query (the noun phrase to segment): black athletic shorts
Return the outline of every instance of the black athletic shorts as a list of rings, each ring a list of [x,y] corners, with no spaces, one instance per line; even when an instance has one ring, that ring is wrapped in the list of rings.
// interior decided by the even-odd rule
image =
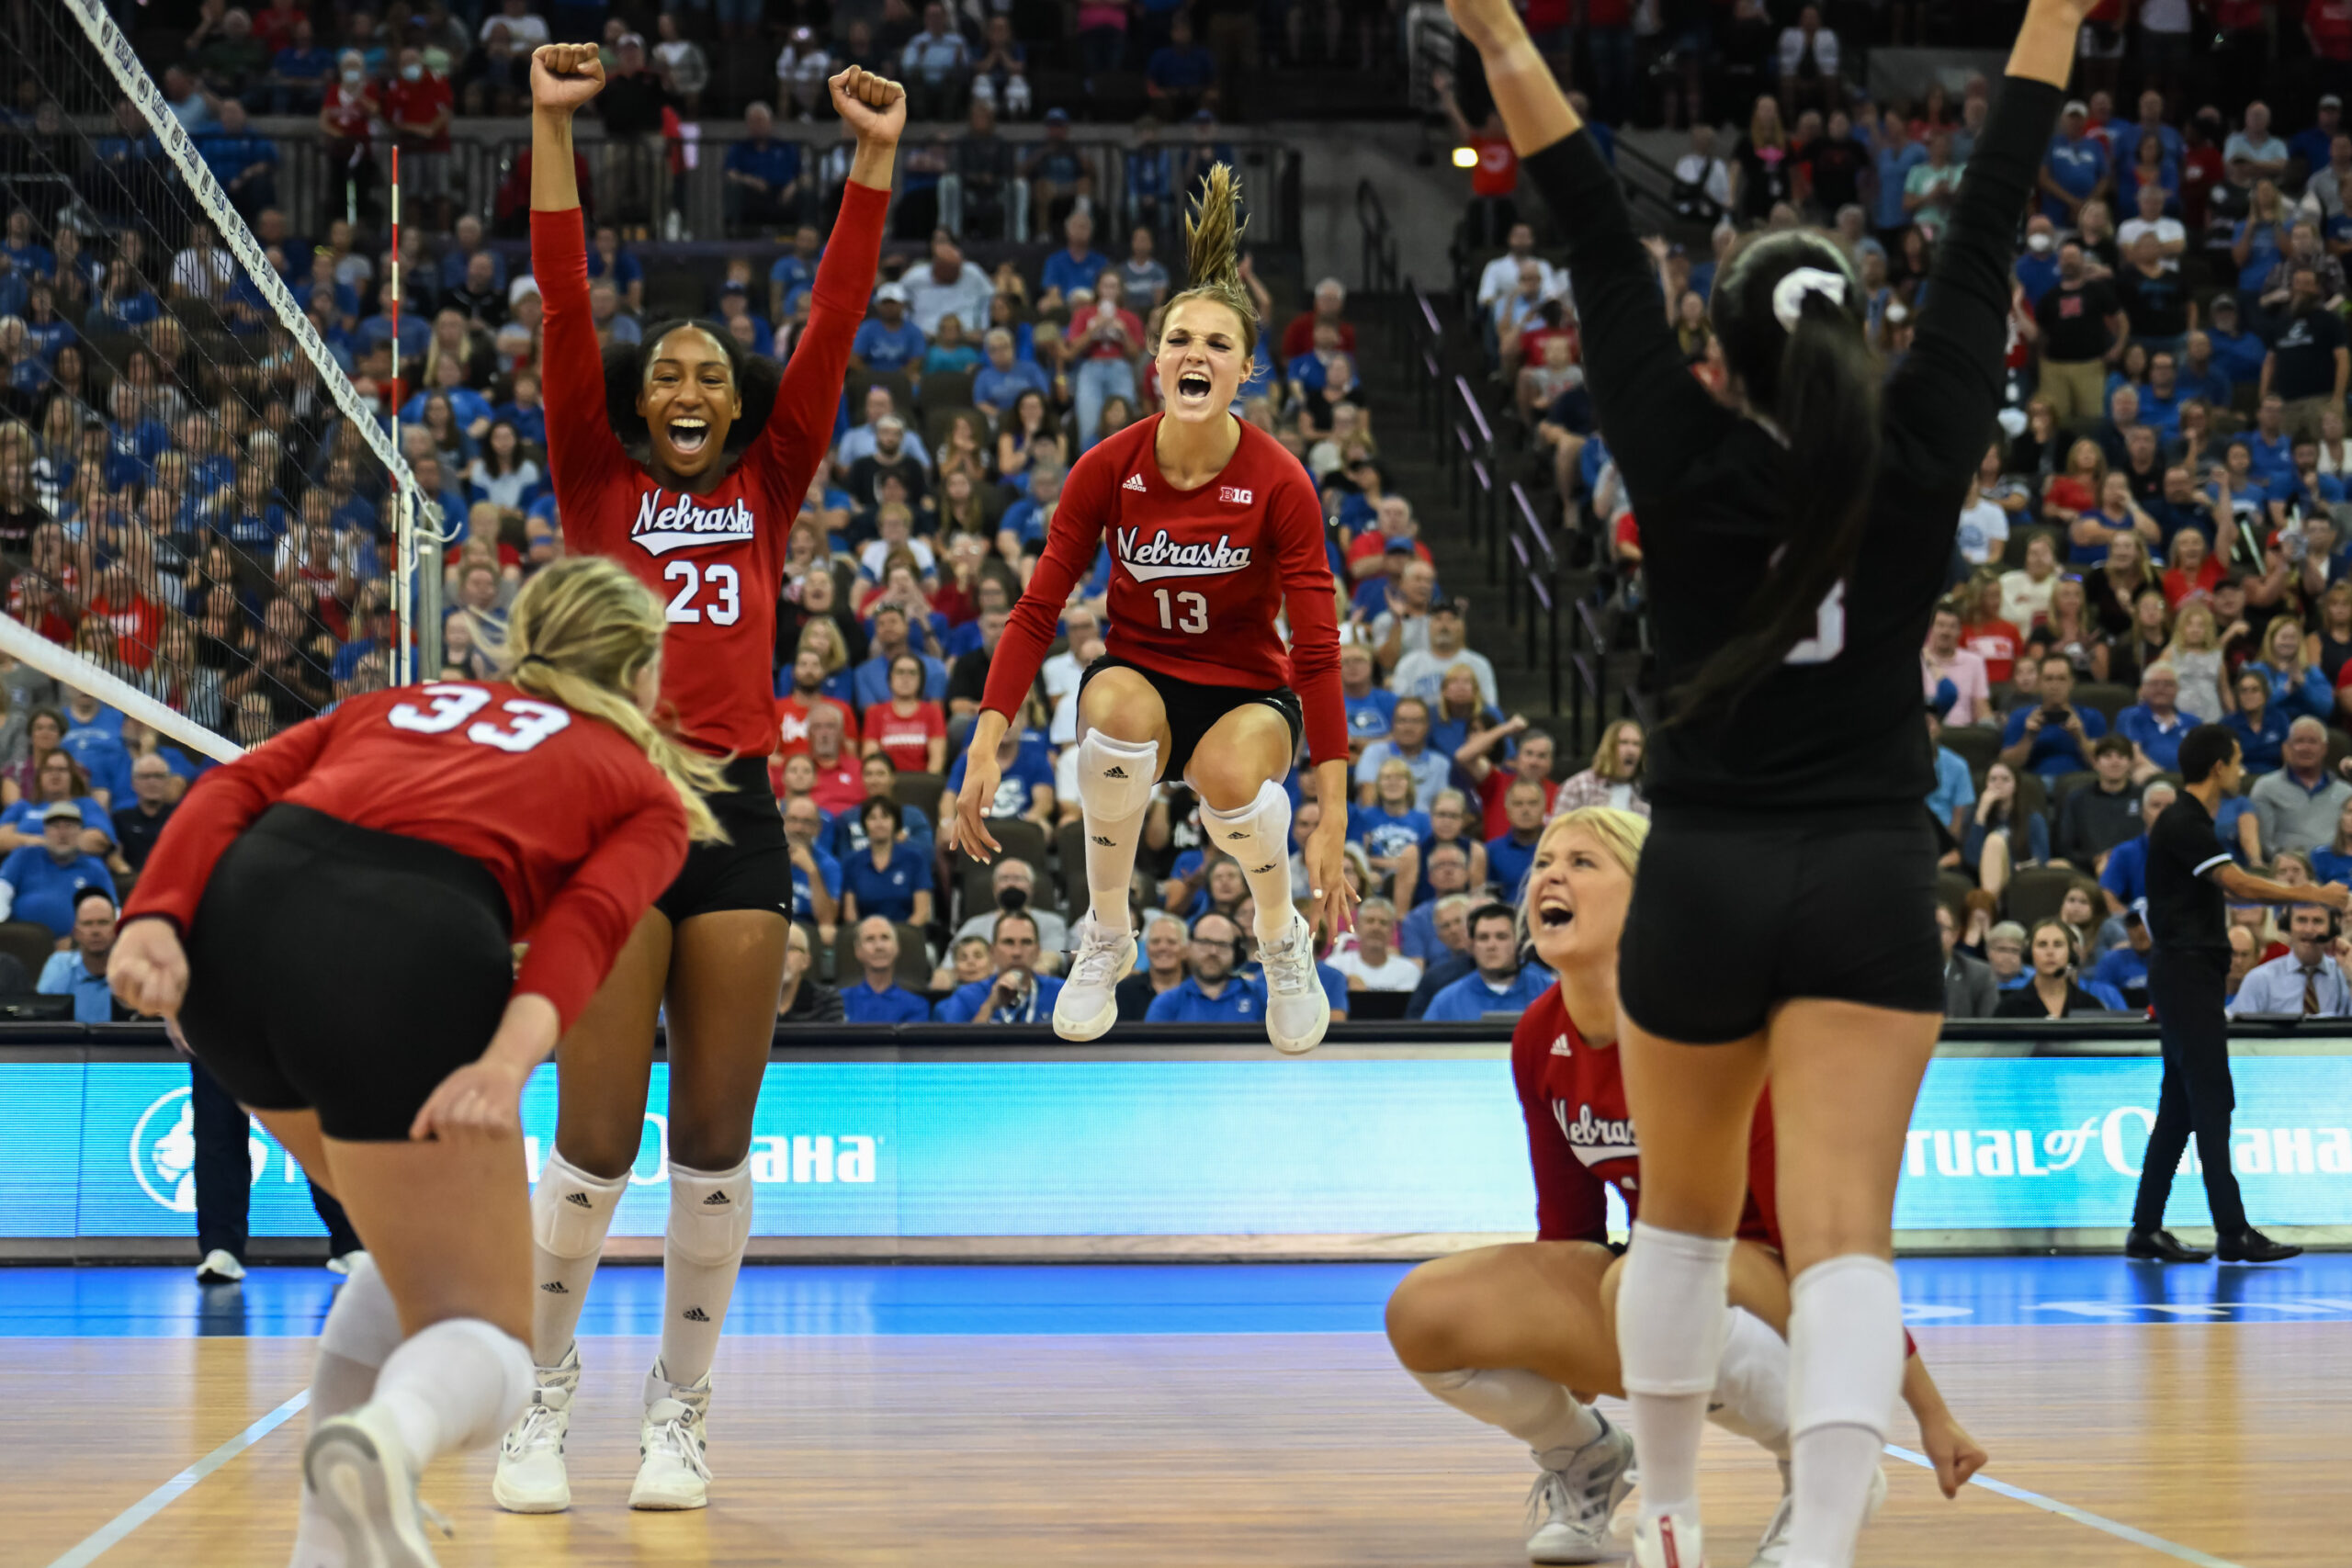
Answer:
[[[1841,820],[1826,817],[1780,827],[1756,818],[1657,819],[1645,844],[1621,943],[1619,994],[1628,1015],[1649,1033],[1684,1044],[1728,1043],[1761,1032],[1775,1003],[1792,998],[1832,999],[1906,1011],[1943,1011],[1942,952],[1935,916],[1936,844],[1925,814],[1911,808]]]
[[[1080,693],[1098,671],[1110,668],[1132,669],[1145,677],[1161,697],[1171,738],[1170,754],[1165,761],[1163,779],[1180,781],[1199,742],[1228,712],[1250,704],[1264,704],[1277,711],[1288,725],[1292,752],[1295,751],[1303,733],[1303,705],[1297,694],[1288,686],[1262,689],[1205,685],[1187,681],[1106,653],[1089,666],[1081,676]]]
[[[501,886],[481,864],[442,845],[360,828],[309,808],[279,803],[232,843],[216,864],[186,939],[191,979],[179,1021],[193,1053],[239,1102],[257,1110],[314,1110],[326,1134],[346,1141],[405,1141],[415,1113],[449,1072],[480,1057],[495,1032],[512,991],[511,919]]]
[[[728,763],[725,775],[732,789],[708,795],[708,805],[729,837],[728,843],[692,843],[681,872],[653,905],[674,925],[698,914],[743,909],[768,910],[789,919],[794,900],[789,861],[778,805],[769,784],[766,759],[743,757]]]

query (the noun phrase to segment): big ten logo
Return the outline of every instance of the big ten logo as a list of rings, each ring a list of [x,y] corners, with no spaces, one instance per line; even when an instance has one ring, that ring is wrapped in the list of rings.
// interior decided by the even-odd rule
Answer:
[[[755,1135],[747,1163],[753,1185],[795,1184],[873,1184],[876,1179],[879,1139],[868,1134]],[[648,1111],[646,1134],[628,1177],[631,1186],[667,1184],[668,1131],[666,1116]],[[530,1180],[537,1181],[548,1150],[540,1138],[535,1135],[525,1137],[526,1168]]]
[[[2147,1108],[2123,1105],[2075,1126],[2037,1134],[2033,1129],[1914,1129],[1906,1134],[1905,1175],[1919,1178],[2034,1178],[2062,1173],[2075,1167],[2095,1146],[2112,1173],[2137,1179],[2154,1112]],[[2338,1127],[2240,1127],[2233,1134],[2231,1163],[2239,1175],[2352,1175],[2352,1129]],[[2178,1173],[2197,1176],[2203,1169],[2192,1144],[2184,1153]]]
[[[136,1121],[129,1143],[129,1162],[137,1183],[152,1201],[175,1213],[197,1213],[194,1170],[197,1155],[191,1090],[184,1088],[170,1091],[151,1103]],[[251,1183],[265,1179],[274,1159],[282,1161],[282,1181],[291,1183],[304,1180],[304,1172],[291,1155],[279,1148],[257,1122],[247,1120],[247,1151]]]

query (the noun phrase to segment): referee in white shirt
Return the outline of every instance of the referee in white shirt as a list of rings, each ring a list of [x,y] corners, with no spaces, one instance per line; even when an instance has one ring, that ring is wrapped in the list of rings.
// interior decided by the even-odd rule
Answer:
[[[2222,1261],[2277,1262],[2301,1251],[2272,1241],[2250,1226],[2231,1163],[2230,1118],[2233,1106],[2224,1000],[2230,960],[2225,900],[2346,909],[2352,897],[2344,885],[2291,886],[2251,874],[2236,864],[2217,837],[2212,815],[2241,781],[2244,762],[2235,734],[2220,724],[2205,724],[2185,736],[2177,761],[2185,784],[2149,830],[2146,863],[2146,923],[2152,938],[2148,987],[2160,1033],[2163,1065],[2161,1093],[2143,1164],[2126,1257],[2165,1262],[2204,1262],[2211,1255],[2181,1242],[2162,1225],[2173,1177],[2193,1131]],[[2344,977],[2337,972],[2334,987],[2340,998]],[[2254,974],[2238,997],[2245,1003]]]
[[[2352,1016],[2352,987],[2333,951],[2337,939],[2337,919],[2329,910],[2316,905],[2295,906],[2290,917],[2290,954],[2259,964],[2249,973],[2227,1010],[2233,1018],[2252,1014],[2336,1018]]]

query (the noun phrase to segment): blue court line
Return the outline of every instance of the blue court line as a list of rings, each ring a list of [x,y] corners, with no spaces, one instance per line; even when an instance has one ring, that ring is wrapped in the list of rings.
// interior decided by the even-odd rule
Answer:
[[[2036,1493],[1980,1474],[1968,1483],[2042,1510],[2200,1568],[2240,1568],[2240,1565]],[[1934,1462],[1923,1454],[1890,1444],[1885,1446],[1886,1453],[1933,1472]]]
[[[279,1427],[307,1405],[311,1392],[306,1388],[119,1514],[106,1525],[49,1564],[47,1568],[85,1568],[187,1491]]]

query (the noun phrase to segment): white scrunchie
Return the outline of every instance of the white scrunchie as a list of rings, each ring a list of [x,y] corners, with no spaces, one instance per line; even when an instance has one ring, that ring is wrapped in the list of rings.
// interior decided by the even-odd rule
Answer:
[[[1794,332],[1801,319],[1804,298],[1808,294],[1818,293],[1841,307],[1847,299],[1848,281],[1841,274],[1817,268],[1801,266],[1792,269],[1775,284],[1772,299],[1774,316],[1786,331]]]

